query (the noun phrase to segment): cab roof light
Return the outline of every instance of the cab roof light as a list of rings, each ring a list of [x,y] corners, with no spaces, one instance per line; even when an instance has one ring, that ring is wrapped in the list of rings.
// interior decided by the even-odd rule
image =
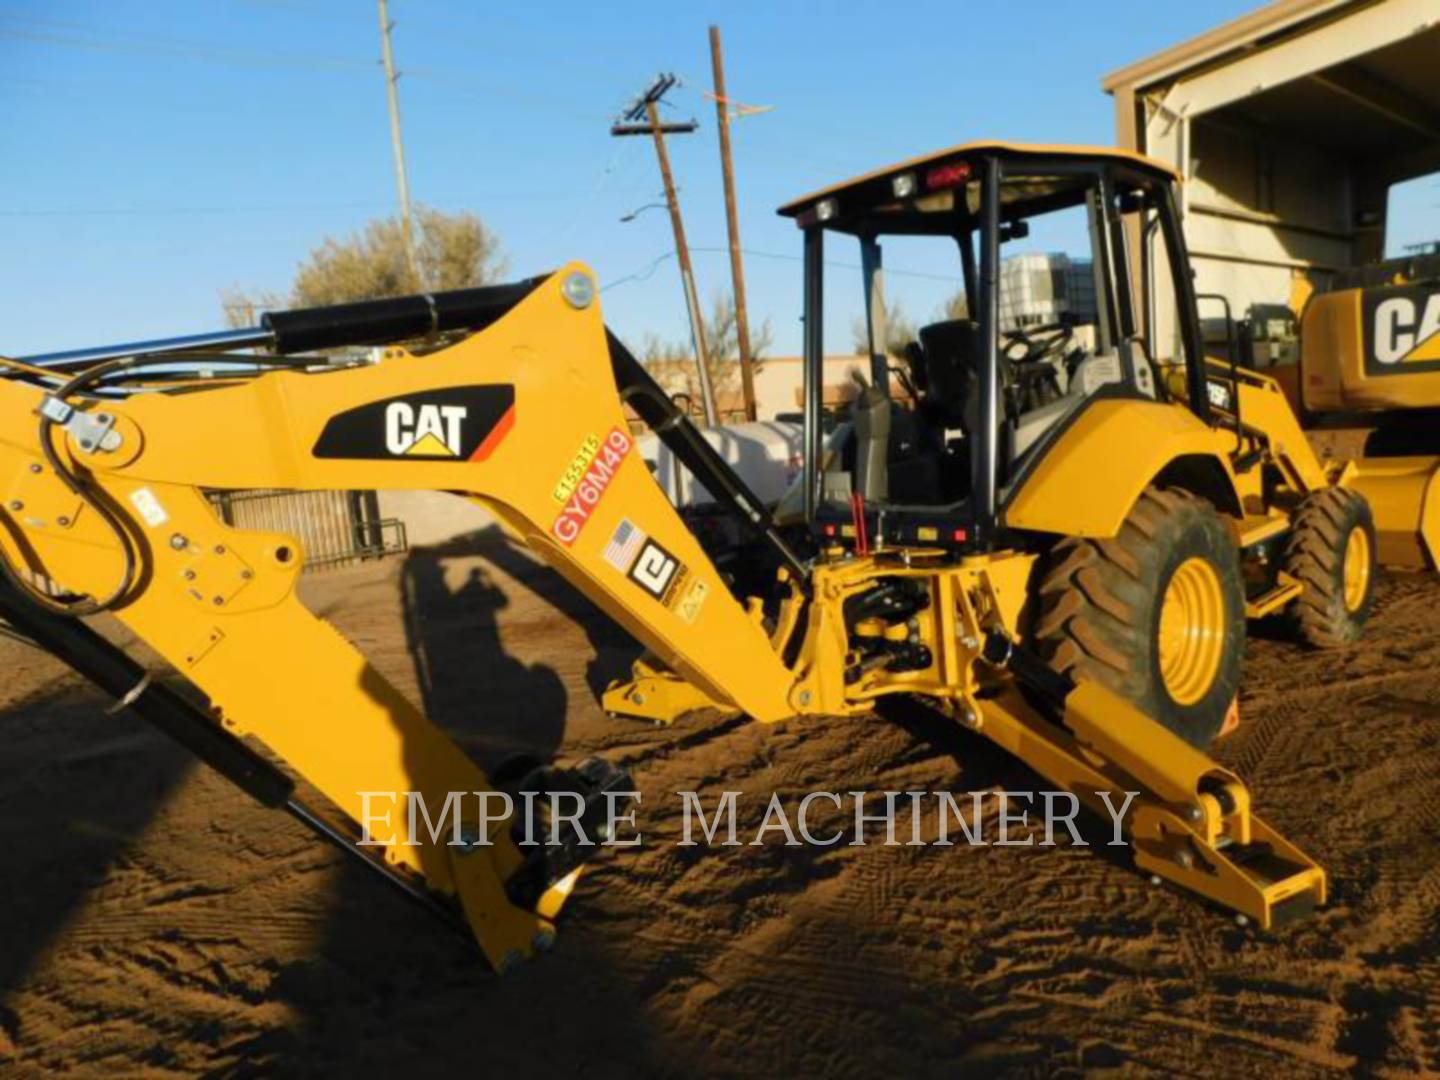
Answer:
[[[931,168],[926,174],[926,190],[933,190],[958,186],[971,178],[972,170],[970,163],[966,161],[955,161]]]

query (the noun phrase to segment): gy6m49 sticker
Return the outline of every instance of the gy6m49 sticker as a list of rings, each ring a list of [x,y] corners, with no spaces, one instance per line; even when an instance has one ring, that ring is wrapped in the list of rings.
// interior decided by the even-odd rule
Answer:
[[[633,447],[633,441],[628,433],[617,426],[602,440],[592,435],[586,439],[552,493],[561,508],[551,527],[552,534],[567,547],[575,542],[601,501],[613,477]]]

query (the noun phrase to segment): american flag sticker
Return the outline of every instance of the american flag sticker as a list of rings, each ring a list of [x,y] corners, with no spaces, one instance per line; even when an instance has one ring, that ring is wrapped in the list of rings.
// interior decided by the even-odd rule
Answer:
[[[628,519],[622,519],[607,544],[603,552],[604,559],[622,574],[628,573],[641,546],[646,541],[646,534]]]

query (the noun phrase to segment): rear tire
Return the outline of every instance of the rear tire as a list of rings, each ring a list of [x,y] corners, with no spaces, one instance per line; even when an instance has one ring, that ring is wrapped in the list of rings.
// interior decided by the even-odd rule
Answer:
[[[1207,747],[1221,729],[1239,686],[1245,639],[1244,589],[1234,537],[1210,503],[1184,490],[1149,488],[1143,492],[1113,540],[1066,538],[1055,545],[1040,579],[1034,639],[1038,652],[1053,668],[1076,679],[1094,680],[1122,696],[1194,746]]]
[[[1376,542],[1372,511],[1366,499],[1358,492],[1340,488],[1328,488],[1310,494],[1300,505],[1284,554],[1285,570],[1304,584],[1305,590],[1291,607],[1290,615],[1299,637],[1316,648],[1337,648],[1359,640],[1373,607]]]

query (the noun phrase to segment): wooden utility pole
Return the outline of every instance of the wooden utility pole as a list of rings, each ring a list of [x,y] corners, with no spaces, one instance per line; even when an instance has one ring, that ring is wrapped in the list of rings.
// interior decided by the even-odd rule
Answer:
[[[421,276],[415,252],[407,174],[405,162],[398,99],[397,82],[399,76],[394,67],[390,33],[394,24],[389,20],[387,0],[377,0],[382,42],[382,61],[385,75],[394,161],[402,224],[402,233],[406,259],[417,289],[423,289],[425,284]]]
[[[676,82],[674,75],[663,75],[624,114],[625,120],[636,121],[645,116],[647,123],[615,123],[610,130],[613,136],[652,135],[663,182],[697,361],[699,383],[706,426],[718,426],[719,420],[711,377],[703,317],[698,298],[683,222],[664,137],[667,132],[681,134],[694,132],[699,126],[693,122],[661,124],[657,103]]]
[[[716,107],[733,287],[738,355],[740,365],[744,405],[747,421],[757,420],[752,353],[751,352],[735,189],[729,126],[730,116],[725,83],[719,27],[712,25],[709,30]]]

